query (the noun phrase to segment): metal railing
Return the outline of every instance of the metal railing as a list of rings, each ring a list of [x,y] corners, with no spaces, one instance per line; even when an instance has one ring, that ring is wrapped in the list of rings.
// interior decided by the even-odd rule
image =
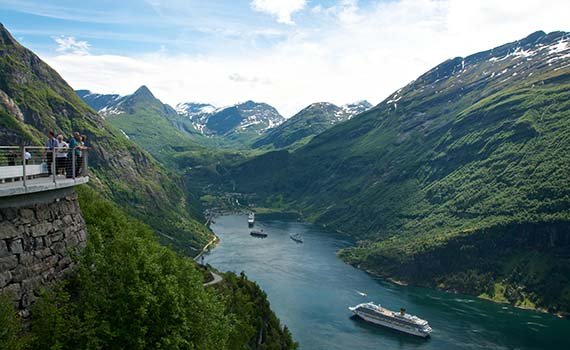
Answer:
[[[77,147],[73,149],[65,148],[56,148],[52,149],[44,147],[28,146],[0,146],[0,184],[20,182],[25,188],[29,181],[42,178],[55,182],[65,179],[74,179],[88,175],[88,153],[89,149],[85,147]]]

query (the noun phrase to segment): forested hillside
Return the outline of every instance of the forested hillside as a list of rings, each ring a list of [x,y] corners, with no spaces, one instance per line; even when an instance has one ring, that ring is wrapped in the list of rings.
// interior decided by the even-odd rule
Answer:
[[[80,203],[89,233],[87,248],[78,258],[80,268],[50,290],[45,290],[33,307],[25,328],[10,305],[0,294],[0,350],[33,350],[56,349],[66,350],[89,349],[209,349],[213,350],[230,349],[293,349],[297,347],[286,327],[282,326],[270,308],[266,296],[258,286],[242,275],[226,274],[223,282],[215,286],[205,287],[202,273],[190,258],[176,255],[172,250],[158,244],[150,227],[126,215],[123,211],[88,188],[79,190]]]
[[[356,118],[329,129],[293,153],[281,152],[263,156],[241,164],[228,177],[236,181],[239,191],[254,192],[269,206],[296,208],[311,220],[359,237],[359,247],[342,251],[341,256],[351,263],[375,273],[405,281],[465,292],[532,307],[544,307],[554,311],[570,311],[570,175],[570,34],[537,32],[522,40],[469,56],[451,59],[434,68],[392,95],[376,107]]]

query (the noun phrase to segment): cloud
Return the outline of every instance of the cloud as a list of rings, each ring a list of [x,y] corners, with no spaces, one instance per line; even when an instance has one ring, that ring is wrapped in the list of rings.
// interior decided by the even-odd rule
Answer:
[[[78,41],[75,37],[71,36],[62,36],[54,39],[58,46],[56,50],[58,52],[65,54],[81,55],[85,55],[89,54],[89,50],[91,45],[86,41]]]
[[[338,0],[337,3],[329,7],[324,7],[319,4],[313,7],[311,10],[314,14],[332,16],[344,23],[356,22],[362,18],[358,13],[359,11],[358,0]]]
[[[170,104],[181,102],[206,102],[221,106],[251,99],[273,105],[285,116],[291,116],[309,104],[320,100],[340,104],[366,99],[375,104],[380,102],[396,90],[448,58],[464,56],[520,39],[537,30],[551,31],[570,30],[567,15],[570,11],[570,2],[563,0],[551,0],[550,6],[543,6],[540,1],[482,0],[474,2],[459,0],[400,0],[387,2],[375,2],[371,5],[353,3],[356,7],[337,2],[334,11],[324,7],[317,13],[309,12],[311,26],[299,21],[289,34],[269,48],[258,50],[232,50],[228,52],[203,53],[199,55],[173,54],[169,51],[130,56],[92,54],[81,56],[66,52],[44,58],[75,88],[86,88],[96,92],[128,94],[143,84],[147,85],[157,97]],[[349,18],[341,16],[343,10],[349,9],[352,14]],[[225,38],[218,45],[227,45]]]
[[[291,25],[294,24],[291,17],[293,13],[302,10],[306,6],[307,0],[251,0],[251,6],[253,10],[266,13],[276,17],[278,22]]]
[[[53,1],[51,2],[43,0],[1,0],[0,4],[3,8],[7,8],[17,12],[31,14],[35,16],[74,21],[76,22],[93,23],[120,24],[131,23],[135,21],[148,21],[152,18],[147,17],[143,18],[139,16],[133,16],[129,14],[121,14],[120,11],[106,11],[100,8],[98,9],[93,6],[78,6],[72,1]],[[121,6],[121,2],[115,2],[115,7]]]
[[[228,79],[234,82],[240,83],[257,84],[259,83],[264,84],[270,84],[271,82],[267,79],[263,79],[255,76],[251,77],[249,77],[242,75],[238,73],[231,73],[233,74],[229,75]]]

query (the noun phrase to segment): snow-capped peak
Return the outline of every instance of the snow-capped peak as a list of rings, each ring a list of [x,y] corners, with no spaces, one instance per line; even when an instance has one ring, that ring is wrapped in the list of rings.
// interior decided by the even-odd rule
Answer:
[[[356,102],[346,104],[340,107],[343,112],[349,115],[348,119],[352,118],[354,116],[364,112],[372,108],[372,104],[365,100],[361,100]]]

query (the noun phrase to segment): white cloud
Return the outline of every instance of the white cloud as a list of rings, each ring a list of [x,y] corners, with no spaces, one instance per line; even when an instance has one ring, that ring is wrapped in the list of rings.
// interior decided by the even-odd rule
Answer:
[[[333,16],[340,21],[344,23],[356,22],[362,18],[358,13],[359,9],[358,0],[339,0],[335,5],[328,7],[324,7],[320,4],[315,6],[311,9],[312,12],[319,15],[324,15]]]
[[[56,50],[58,52],[66,54],[81,55],[85,55],[89,54],[90,44],[86,41],[78,41],[75,37],[71,36],[62,36],[54,39],[58,46]]]
[[[294,24],[291,17],[293,13],[302,10],[306,6],[307,0],[251,0],[251,6],[255,11],[267,13],[271,15],[276,17],[278,22],[286,24]]]
[[[326,14],[327,8],[321,8],[311,19],[315,26],[309,27],[298,24],[287,39],[269,49],[237,52],[195,55],[173,55],[163,52],[132,57],[105,55],[89,55],[79,56],[67,53],[45,58],[74,88],[86,88],[97,92],[130,94],[140,85],[146,84],[157,97],[170,104],[193,101],[224,105],[250,99],[271,104],[286,116],[291,116],[308,104],[318,101],[327,101],[339,104],[365,99],[375,104],[380,102],[394,91],[446,59],[471,54],[522,38],[537,30],[570,30],[567,15],[570,11],[570,3],[566,0],[551,0],[548,7],[539,1],[487,0],[474,1],[452,0],[402,0],[380,3],[366,7],[347,1],[338,3],[335,12]],[[341,17],[343,9],[353,14],[348,17]]]
[[[228,78],[232,81],[240,83],[257,84],[259,83],[264,84],[271,84],[270,80],[260,78],[255,76],[250,77],[237,73],[232,73]]]

